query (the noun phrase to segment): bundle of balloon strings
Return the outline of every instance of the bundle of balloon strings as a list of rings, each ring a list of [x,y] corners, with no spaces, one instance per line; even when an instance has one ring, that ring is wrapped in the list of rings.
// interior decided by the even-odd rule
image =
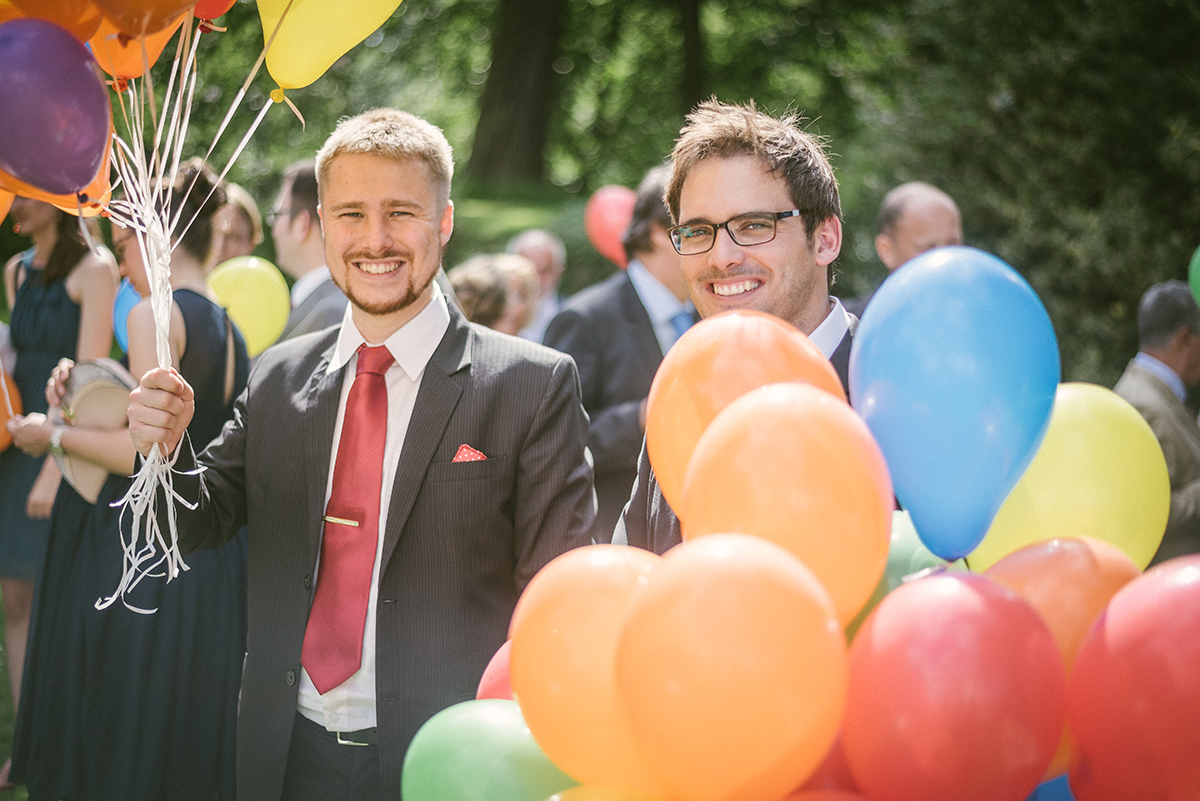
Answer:
[[[182,220],[182,208],[172,208],[170,189],[178,174],[189,122],[196,81],[196,54],[203,26],[183,25],[160,115],[156,118],[154,90],[147,71],[142,88],[132,80],[117,93],[129,141],[114,135],[114,163],[126,197],[111,201],[107,209],[113,222],[134,231],[151,289],[151,303],[156,335],[156,357],[159,368],[170,369],[172,361],[168,337],[172,307],[170,260],[172,249],[196,218]],[[193,510],[195,506],[174,491],[173,470],[178,453],[170,457],[162,447],[154,447],[146,457],[125,496],[111,505],[121,508],[122,524],[127,511],[133,516],[128,535],[122,525],[123,574],[113,593],[94,602],[97,609],[106,609],[119,599],[131,611],[150,615],[157,610],[141,608],[130,602],[128,596],[146,577],[166,577],[168,582],[188,569],[178,546],[176,501]],[[227,127],[264,59],[262,55],[235,97],[205,157],[207,161]],[[265,103],[218,178],[222,181],[274,103]],[[160,495],[165,503],[165,531],[158,510]],[[154,133],[153,142],[146,139],[145,132],[149,123]]]

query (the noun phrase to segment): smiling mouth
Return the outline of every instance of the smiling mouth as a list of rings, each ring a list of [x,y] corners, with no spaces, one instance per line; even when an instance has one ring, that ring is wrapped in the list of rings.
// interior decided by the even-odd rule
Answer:
[[[723,297],[734,297],[752,291],[762,285],[762,282],[758,280],[745,280],[734,283],[722,284],[712,284],[711,288],[714,294]]]
[[[382,259],[378,260],[354,260],[350,263],[363,272],[373,275],[380,275],[389,273],[398,270],[403,263],[401,259]]]

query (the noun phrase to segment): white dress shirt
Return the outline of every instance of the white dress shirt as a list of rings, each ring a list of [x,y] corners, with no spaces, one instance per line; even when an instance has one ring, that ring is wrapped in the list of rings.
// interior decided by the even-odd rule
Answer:
[[[395,475],[423,373],[431,357],[448,328],[450,319],[445,297],[434,283],[432,300],[424,309],[383,343],[365,343],[385,345],[395,360],[385,373],[388,396],[388,416],[381,491],[378,540],[363,638],[361,668],[345,682],[322,695],[318,693],[306,670],[301,669],[298,708],[302,715],[331,731],[348,732],[376,727],[375,668],[377,600],[384,536]],[[366,341],[352,321],[352,307],[348,304],[328,372],[333,374],[345,367],[336,425],[334,430],[325,499],[327,505],[332,490],[333,476],[347,399],[356,374],[357,348]]]
[[[810,341],[818,348],[827,359],[831,357],[839,345],[849,329],[849,317],[840,300],[834,296],[830,296],[830,311],[828,315],[809,336]]]

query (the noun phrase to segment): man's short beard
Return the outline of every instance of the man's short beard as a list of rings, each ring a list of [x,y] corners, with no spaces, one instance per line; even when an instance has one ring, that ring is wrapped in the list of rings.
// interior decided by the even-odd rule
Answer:
[[[349,287],[342,289],[351,303],[371,315],[382,316],[403,310],[413,304],[429,287],[433,279],[432,278],[417,290],[411,284],[400,298],[384,303],[378,303],[370,304],[361,300]]]

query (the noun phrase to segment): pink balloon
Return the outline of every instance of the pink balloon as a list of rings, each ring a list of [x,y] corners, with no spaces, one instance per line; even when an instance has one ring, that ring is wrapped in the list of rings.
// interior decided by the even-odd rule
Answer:
[[[497,651],[490,660],[479,683],[476,696],[476,700],[489,699],[515,700],[510,677],[510,657],[512,641],[508,639]]]
[[[632,218],[636,197],[634,190],[619,185],[610,185],[598,189],[591,197],[586,206],[584,216],[585,231],[590,242],[603,256],[623,269],[627,266],[627,259],[622,240]]]
[[[858,631],[850,651],[848,700],[843,726],[843,745],[853,776],[862,792],[877,801],[1022,801],[1036,788],[1055,751],[1063,727],[1066,683],[1061,657],[1051,633],[1033,608],[1011,591],[983,577],[958,573],[941,573],[906,583],[886,596]]]
[[[0,132],[0,169],[19,180],[51,194],[62,195],[73,194],[91,183],[102,165],[109,146],[111,111],[108,91],[95,62],[83,44],[63,28],[41,19],[21,18],[0,24]]]
[[[1070,776],[1071,789],[1079,801],[1177,801],[1200,798],[1200,554],[1172,559],[1149,570],[1116,593],[1079,648],[1068,689],[1068,722],[1074,738]]]

